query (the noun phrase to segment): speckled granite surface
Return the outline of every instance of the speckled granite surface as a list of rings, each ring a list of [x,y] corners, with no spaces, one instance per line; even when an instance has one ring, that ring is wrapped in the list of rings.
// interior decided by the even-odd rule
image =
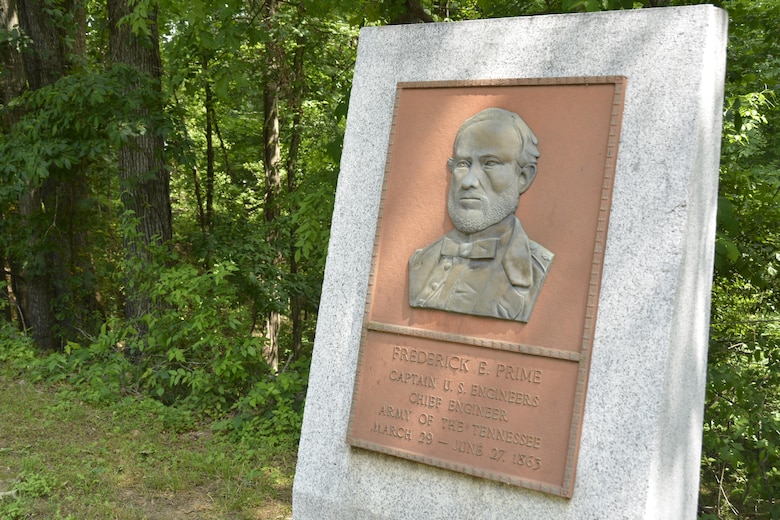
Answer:
[[[694,519],[696,507],[715,216],[727,15],[711,5],[587,14],[556,15],[453,23],[363,29],[356,67],[293,496],[295,520],[442,519]],[[628,78],[585,416],[573,499],[565,499],[348,447],[345,441],[378,208],[397,82],[574,76],[624,76]]]

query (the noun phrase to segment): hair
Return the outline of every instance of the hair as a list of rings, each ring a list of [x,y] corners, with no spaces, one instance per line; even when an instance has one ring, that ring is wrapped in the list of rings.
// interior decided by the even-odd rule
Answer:
[[[521,146],[516,155],[516,163],[519,169],[531,165],[535,167],[540,153],[538,149],[538,139],[531,129],[519,115],[513,112],[499,108],[493,107],[485,109],[463,122],[458,131],[454,140],[453,149],[457,147],[458,142],[464,130],[475,124],[483,121],[494,120],[503,121],[509,123],[516,131],[521,143]],[[453,158],[450,158],[447,165],[451,172],[453,168]]]

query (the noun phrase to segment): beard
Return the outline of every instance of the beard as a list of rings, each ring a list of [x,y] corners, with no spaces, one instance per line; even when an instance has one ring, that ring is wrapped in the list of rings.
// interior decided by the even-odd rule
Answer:
[[[447,206],[449,215],[456,229],[462,233],[469,234],[478,232],[500,222],[516,211],[519,200],[519,194],[514,190],[508,189],[499,193],[498,198],[492,203],[484,194],[476,196],[481,200],[480,209],[469,209],[461,207],[451,190],[448,195]]]

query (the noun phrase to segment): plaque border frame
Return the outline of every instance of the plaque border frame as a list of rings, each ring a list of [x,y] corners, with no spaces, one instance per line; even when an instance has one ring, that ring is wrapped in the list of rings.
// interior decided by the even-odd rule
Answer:
[[[351,446],[385,454],[444,469],[568,498],[572,498],[584,411],[587,386],[597,313],[618,149],[627,81],[626,76],[579,76],[571,77],[397,82],[383,175],[382,186],[371,258],[371,265],[363,312],[359,348],[347,428],[346,442]],[[579,352],[447,333],[369,320],[386,199],[387,186],[396,133],[400,97],[403,89],[432,88],[579,85],[586,85],[613,84],[614,90],[603,173],[583,330]],[[547,485],[537,481],[513,477],[470,466],[401,450],[352,437],[354,413],[359,393],[360,375],[363,363],[366,335],[368,331],[383,332],[508,351],[575,362],[579,364],[566,460],[561,486]]]

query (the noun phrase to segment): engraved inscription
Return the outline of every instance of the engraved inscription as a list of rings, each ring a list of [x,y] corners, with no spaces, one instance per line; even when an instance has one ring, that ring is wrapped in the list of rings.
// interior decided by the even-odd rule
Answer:
[[[541,384],[541,371],[537,369],[532,369],[521,366],[517,366],[501,363],[497,363],[496,373],[496,377],[501,377],[515,381],[526,381],[535,384]]]
[[[374,422],[373,432],[383,435],[400,438],[407,440],[411,440],[412,430],[402,426],[399,427],[395,425],[377,422]]]
[[[496,387],[492,386],[485,386],[477,384],[471,384],[470,396],[473,396],[515,404],[535,407],[539,406],[540,396]]]
[[[466,454],[477,456],[482,456],[483,445],[474,443],[473,442],[463,441],[456,440],[452,449],[455,451]]]
[[[394,370],[390,372],[390,379],[393,381],[414,385],[432,388],[436,388],[437,384],[436,378],[432,376],[422,376],[416,373],[404,372]]]
[[[370,432],[378,437],[394,439],[402,446],[410,442],[424,450],[443,449],[453,457],[484,462],[510,473],[538,472],[542,467],[543,434],[535,429],[533,418],[537,409],[544,406],[542,395],[544,391],[545,370],[531,364],[512,363],[496,360],[475,359],[466,355],[451,354],[418,348],[395,345],[386,354],[385,370],[377,374],[390,386],[384,400],[378,403]]]
[[[530,447],[537,449],[541,448],[541,438],[537,436],[528,434],[523,434],[515,431],[479,424],[473,424],[473,434],[479,437]]]
[[[496,408],[488,406],[482,406],[478,404],[449,399],[448,411],[462,413],[495,420],[508,421],[507,414],[507,410],[502,408]]]
[[[410,402],[422,406],[426,406],[430,408],[439,408],[442,402],[442,398],[437,396],[426,394],[422,394],[414,392],[410,396]]]
[[[394,407],[391,405],[386,406],[382,406],[379,411],[379,415],[385,416],[408,421],[412,410],[402,408]]]
[[[469,372],[468,364],[470,360],[456,355],[454,356],[444,355],[440,353],[434,353],[416,349],[396,346],[393,351],[393,359],[409,363],[413,363],[435,367],[441,367],[450,369],[459,372]]]

